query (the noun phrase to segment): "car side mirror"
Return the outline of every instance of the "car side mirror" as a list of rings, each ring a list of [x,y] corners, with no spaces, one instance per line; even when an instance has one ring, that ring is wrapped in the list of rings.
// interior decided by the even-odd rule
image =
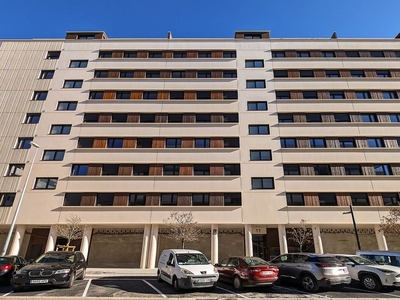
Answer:
[[[217,267],[221,267],[222,266],[218,263],[217,263],[213,266]]]
[[[355,263],[353,262],[346,262],[346,265],[349,266],[355,267]]]
[[[27,263],[25,264],[32,264],[34,261],[34,259],[29,259]]]

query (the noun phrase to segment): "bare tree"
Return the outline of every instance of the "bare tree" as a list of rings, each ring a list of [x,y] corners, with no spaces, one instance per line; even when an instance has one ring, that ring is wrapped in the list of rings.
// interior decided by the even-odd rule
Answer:
[[[381,219],[380,231],[382,231],[385,233],[392,233],[398,236],[400,236],[400,209],[398,208],[391,208],[388,215],[387,216],[383,216]]]
[[[164,236],[170,239],[180,242],[183,250],[186,242],[194,242],[198,241],[203,234],[195,221],[193,217],[192,212],[171,212],[170,217],[163,221],[168,225],[166,234]]]
[[[81,224],[81,220],[78,216],[74,215],[70,215],[70,216],[66,218],[67,224],[57,224],[56,227],[56,232],[57,236],[62,237],[67,239],[67,244],[64,246],[68,247],[69,246],[71,241],[74,240],[81,239],[83,235],[83,232],[86,226]]]
[[[313,238],[312,229],[307,227],[307,221],[303,219],[301,219],[300,223],[300,227],[293,227],[289,232],[290,236],[289,237],[290,240],[292,240],[297,243],[299,247],[299,251],[302,252],[303,250],[303,246],[311,246],[313,243]]]

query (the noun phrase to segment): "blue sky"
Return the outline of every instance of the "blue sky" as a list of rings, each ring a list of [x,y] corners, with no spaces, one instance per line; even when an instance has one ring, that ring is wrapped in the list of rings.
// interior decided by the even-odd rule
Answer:
[[[359,37],[384,38],[394,38],[400,31],[400,0],[248,0],[65,0],[3,0],[1,4],[0,17],[0,39],[64,38],[67,31],[104,30],[110,38],[164,38],[170,30],[174,38],[233,37],[235,30],[270,30],[273,38],[301,37],[308,38],[329,38],[335,30],[339,38]]]

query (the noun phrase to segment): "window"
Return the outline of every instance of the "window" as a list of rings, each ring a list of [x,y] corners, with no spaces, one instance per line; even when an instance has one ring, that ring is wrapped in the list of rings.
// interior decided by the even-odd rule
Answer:
[[[107,141],[107,148],[122,148],[123,143],[123,139],[121,138],[109,138]]]
[[[148,176],[149,174],[150,165],[148,164],[135,164],[133,170],[133,175],[138,176]]]
[[[309,113],[311,114],[306,114],[306,121],[309,122],[322,122],[322,119],[320,114],[316,113]]]
[[[339,138],[339,144],[340,148],[355,148],[356,146],[354,138]]]
[[[124,51],[123,57],[126,58],[137,58],[137,52],[135,51]]]
[[[224,167],[224,175],[227,176],[236,176],[241,174],[240,168],[240,164],[225,164]]]
[[[399,206],[399,194],[397,193],[382,193],[382,197],[384,205],[387,206]]]
[[[94,139],[92,138],[79,138],[78,141],[78,148],[91,148],[93,147]]]
[[[40,74],[40,77],[38,78],[43,79],[52,79],[54,75],[54,70],[42,70]]]
[[[146,78],[160,78],[160,71],[146,71]]]
[[[196,123],[210,123],[211,121],[211,114],[196,114]]]
[[[396,92],[394,91],[383,91],[382,94],[383,99],[398,99],[398,96]]]
[[[224,138],[224,148],[239,148],[239,138]]]
[[[197,74],[197,78],[211,78],[211,72],[209,71],[198,71]]]
[[[300,77],[314,77],[314,73],[313,70],[300,70]]]
[[[371,96],[369,92],[367,91],[357,91],[356,94],[356,99],[371,99]]]
[[[286,198],[288,207],[289,206],[304,206],[304,201],[303,194],[301,193],[286,193]]]
[[[251,178],[251,181],[252,189],[274,189],[274,178],[272,177],[266,177],[264,178]]]
[[[291,114],[278,114],[278,122],[281,123],[292,123],[294,122],[293,117],[293,115]]]
[[[134,71],[120,71],[120,78],[133,78],[134,76]]]
[[[269,127],[269,125],[249,125],[249,134],[252,135],[266,135],[270,134]]]
[[[58,178],[36,178],[34,189],[55,189],[57,184]]]
[[[183,114],[168,114],[168,123],[182,123],[183,121]]]
[[[336,56],[334,52],[332,51],[322,51],[321,53],[321,57],[334,57]]]
[[[275,58],[284,58],[285,56],[285,52],[283,51],[272,51],[272,57]]]
[[[319,98],[317,96],[317,92],[315,91],[304,91],[303,93],[302,91],[303,97],[303,99],[315,99]]]
[[[362,122],[377,122],[377,118],[376,114],[361,114]]]
[[[360,56],[358,51],[345,51],[346,58],[347,57],[358,57]]]
[[[238,114],[236,113],[231,113],[229,114],[223,114],[223,119],[224,123],[238,123]]]
[[[223,71],[223,78],[237,78],[237,73],[236,71],[232,71],[228,70],[230,71]]]
[[[298,147],[296,145],[296,140],[293,138],[282,138],[280,139],[281,145],[281,147],[284,148],[294,148]]]
[[[351,73],[351,77],[357,78],[361,77],[365,77],[365,74],[363,70],[351,70],[350,73]]]
[[[325,140],[324,138],[311,138],[309,139],[310,145],[310,147],[313,148],[324,148],[326,147]]]
[[[350,194],[352,201],[352,205],[355,206],[368,206],[369,204],[368,199],[368,195],[365,193],[350,193]]]
[[[288,73],[287,70],[274,70],[274,77],[277,78],[286,78],[288,77]]]
[[[225,193],[224,196],[224,206],[241,206],[241,193]]]
[[[47,91],[35,91],[33,95],[32,101],[33,100],[39,101],[46,100],[48,93]]]
[[[381,164],[383,165],[374,165],[375,175],[391,175],[393,174],[391,169],[390,165],[386,164]]]
[[[169,98],[172,99],[184,99],[185,97],[185,92],[181,91],[174,91],[169,93]],[[211,98],[211,94],[210,92],[210,96]]]
[[[30,142],[33,141],[33,138],[18,138],[18,141],[16,147],[18,149],[30,149],[31,147],[31,146]]]
[[[177,204],[178,198],[178,194],[161,194],[161,203],[160,203],[163,207],[163,205],[176,206]]]
[[[211,52],[207,51],[199,51],[198,54],[198,58],[211,58]]]
[[[100,71],[96,71],[94,75],[95,78],[108,78],[108,71],[104,70]]]
[[[48,51],[47,56],[46,54],[46,59],[59,59],[61,52],[62,51]]]
[[[166,141],[166,148],[181,148],[181,139],[173,138],[167,138]]]
[[[201,176],[210,175],[210,165],[204,164],[197,164],[193,166],[193,174],[196,175]]]
[[[250,150],[250,161],[271,161],[272,159],[272,155],[271,150]]]
[[[149,52],[148,55],[149,58],[162,58],[162,52],[158,51],[153,51],[155,52]]]
[[[369,138],[367,139],[368,147],[373,148],[380,148],[385,147],[385,146],[384,142],[382,138]]]
[[[389,71],[387,70],[377,70],[376,73],[377,77],[386,78],[391,77],[391,75]]]
[[[299,165],[284,165],[283,167],[284,171],[284,175],[300,175],[300,169]]]
[[[185,71],[172,71],[171,77],[174,78],[183,78],[187,77],[185,75]]]
[[[390,114],[389,117],[390,117],[390,121],[393,122],[400,122],[400,114]]]
[[[39,122],[41,114],[27,113],[24,122],[26,124],[37,124]]]
[[[356,164],[345,164],[344,166],[346,175],[363,175],[363,173],[360,165]]]
[[[340,72],[337,70],[326,70],[325,72],[325,76],[329,78],[336,78],[340,77]]]
[[[83,80],[65,80],[64,85],[63,87],[66,88],[81,88],[83,83]]]
[[[98,193],[97,195],[96,202],[96,206],[112,206],[114,201],[114,194],[112,193]]]
[[[91,91],[89,95],[89,99],[103,99],[104,97],[104,92],[98,91]]]
[[[64,157],[65,153],[65,150],[45,150],[43,154],[42,160],[45,161],[62,161]]]
[[[223,99],[238,99],[238,92],[236,91],[223,91]]]
[[[288,91],[277,91],[275,92],[276,96],[276,99],[288,99],[292,98],[290,96],[290,92]]]
[[[71,130],[71,125],[53,125],[52,124],[51,129],[49,134],[69,134]]]
[[[248,68],[263,68],[264,66],[264,61],[262,60],[245,60],[245,67]]]
[[[211,99],[211,91],[198,91],[200,92],[196,92],[196,99]],[[182,98],[180,99],[183,99],[183,95]]]
[[[261,34],[244,34],[244,39],[260,39],[262,38]]]
[[[350,118],[349,114],[343,113],[336,113],[334,114],[335,122],[350,122]]]
[[[195,148],[210,148],[210,139],[206,138],[196,138],[195,141]]]
[[[129,197],[129,206],[144,206],[146,202],[146,195],[144,194],[130,194]]]
[[[138,138],[137,141],[137,148],[152,148],[152,138]]]
[[[128,91],[120,91],[122,92],[117,92],[116,95],[116,99],[130,99],[130,94],[132,94]]]
[[[318,164],[314,165],[314,171],[315,175],[331,175],[331,173],[330,166],[327,164]]]
[[[155,123],[155,114],[140,114],[140,123]]]
[[[6,176],[14,176],[18,177],[22,176],[25,165],[23,164],[10,164],[7,171]]]
[[[178,164],[166,164],[164,165],[163,166],[163,175],[166,176],[179,175],[180,165]]]
[[[296,54],[297,57],[310,57],[310,52],[306,51],[297,51]]]
[[[246,80],[246,88],[264,88],[266,87],[265,82],[265,80]]]
[[[400,51],[395,51],[395,57],[400,57]]]
[[[112,118],[111,122],[116,123],[126,123],[128,119],[128,114],[120,113],[116,113],[118,114],[112,114]]]
[[[223,51],[223,58],[236,58],[236,51]]]
[[[209,206],[209,194],[195,193],[196,194],[192,194],[192,205],[195,206]]]
[[[266,101],[262,101],[258,102],[247,102],[247,107],[248,111],[264,111],[268,110],[268,105]]]
[[[89,167],[87,164],[83,165],[84,164],[77,164],[72,166],[71,175],[74,176],[84,176],[88,175],[88,171]]]
[[[384,57],[384,55],[383,51],[370,51],[371,58],[372,57]]]
[[[336,196],[334,193],[318,193],[319,201],[320,206],[335,206],[337,205]]]
[[[77,37],[77,39],[85,39],[90,40],[95,39],[95,35],[83,35],[79,34]]]
[[[88,60],[71,60],[70,63],[69,68],[86,68],[88,63]]]
[[[64,199],[63,207],[64,206],[80,206],[82,197],[82,193],[66,193]]]
[[[146,91],[144,92],[143,93],[143,99],[157,99],[158,97],[158,92],[156,91]]]
[[[7,206],[12,206],[15,198],[15,193],[4,193],[0,194],[0,206],[4,207]]]
[[[173,52],[173,58],[185,58],[187,57],[187,53],[185,52]]]
[[[102,172],[101,175],[104,176],[114,176],[118,175],[119,171],[119,165],[117,164],[104,164],[102,168]]]
[[[59,111],[68,110],[72,111],[76,110],[77,106],[77,102],[73,101],[69,101],[67,102],[58,102],[57,109],[55,109]]]
[[[341,91],[331,91],[330,94],[330,99],[344,99],[344,93]]]
[[[112,58],[112,51],[100,51],[99,54],[99,58]]]

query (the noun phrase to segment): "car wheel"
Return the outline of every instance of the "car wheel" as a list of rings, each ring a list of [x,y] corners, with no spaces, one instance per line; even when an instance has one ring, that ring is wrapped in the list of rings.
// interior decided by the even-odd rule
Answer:
[[[233,280],[233,284],[236,289],[239,290],[243,290],[243,283],[239,276],[235,276]]]
[[[382,286],[380,282],[375,276],[369,275],[365,275],[364,277],[363,275],[361,282],[364,288],[368,289],[366,290],[376,291],[380,291],[382,288]]]
[[[161,272],[159,269],[157,272],[157,280],[158,282],[162,282],[163,281],[161,277]]]
[[[175,292],[178,292],[182,289],[179,287],[178,280],[175,276],[173,279],[173,288]]]
[[[71,274],[70,278],[67,284],[63,286],[66,288],[71,288],[73,286],[75,279],[75,274],[73,274],[75,273]]]
[[[312,275],[306,274],[307,275],[303,275],[301,279],[301,285],[302,287],[305,291],[314,293],[314,292],[318,291],[319,287],[316,281]]]
[[[20,285],[12,285],[13,291],[16,293],[23,291],[24,287]]]

